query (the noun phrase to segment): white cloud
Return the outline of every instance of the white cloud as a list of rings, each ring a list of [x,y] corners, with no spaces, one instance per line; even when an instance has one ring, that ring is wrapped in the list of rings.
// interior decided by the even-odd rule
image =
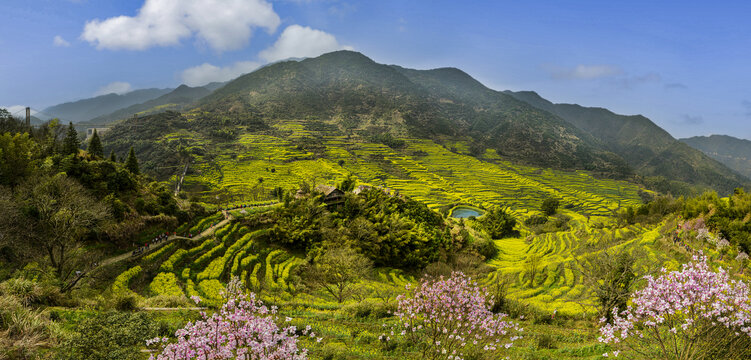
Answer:
[[[200,42],[204,42],[217,51],[235,50],[244,47],[251,38],[253,29],[259,27],[274,33],[280,22],[280,18],[274,11],[272,5],[265,0],[146,0],[136,16],[120,16],[102,20],[97,19],[86,22],[81,38],[100,49],[110,49],[143,50],[157,46],[174,46],[180,44],[181,40],[194,36]]]
[[[234,79],[242,75],[253,71],[258,68],[261,64],[250,61],[242,61],[226,67],[220,67],[207,63],[184,70],[181,75],[182,82],[189,86],[201,86],[213,82],[222,82]]]
[[[59,35],[56,35],[53,40],[53,44],[58,47],[69,47],[70,45],[71,44]]]
[[[113,82],[100,88],[94,95],[95,96],[105,95],[113,93],[118,94],[123,94],[129,92],[132,88],[131,84],[124,82]]]
[[[268,62],[272,62],[289,58],[298,57],[315,57],[325,53],[343,49],[352,50],[352,47],[339,44],[335,37],[329,33],[298,25],[291,25],[284,30],[277,41],[270,47],[262,51],[259,55],[260,58]]]
[[[624,73],[619,67],[611,65],[578,65],[574,68],[558,68],[548,69],[554,79],[578,79],[589,80],[615,76]]]

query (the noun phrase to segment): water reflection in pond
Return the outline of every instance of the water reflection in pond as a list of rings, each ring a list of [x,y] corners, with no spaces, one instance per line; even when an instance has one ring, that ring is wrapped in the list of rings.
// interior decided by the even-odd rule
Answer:
[[[478,216],[482,215],[482,212],[476,209],[465,207],[458,207],[454,208],[450,216],[454,218],[467,218],[473,216],[477,217]]]

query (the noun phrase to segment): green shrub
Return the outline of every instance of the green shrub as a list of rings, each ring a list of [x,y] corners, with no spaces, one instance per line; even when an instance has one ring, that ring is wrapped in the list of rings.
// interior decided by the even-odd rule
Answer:
[[[542,202],[541,209],[545,215],[550,216],[556,213],[557,210],[560,204],[560,200],[550,197],[552,198],[547,198]]]
[[[181,273],[181,279],[188,281],[190,277],[190,268],[185,268]]]
[[[395,308],[393,304],[389,304],[381,302],[366,301],[345,305],[347,306],[342,307],[342,311],[355,318],[363,319],[367,318],[372,319],[380,319],[390,317]]]
[[[160,295],[156,296],[146,299],[146,303],[152,307],[167,308],[175,308],[193,305],[195,305],[194,303],[190,302],[186,296],[181,294],[182,295]]]
[[[92,360],[107,359],[118,360],[143,359],[140,351],[146,340],[157,336],[159,328],[148,313],[128,313],[108,312],[98,314],[92,318],[86,319],[76,326],[75,334],[61,347],[60,359],[81,359]]]
[[[479,254],[483,256],[485,260],[489,260],[494,258],[499,254],[499,250],[494,242],[490,239],[483,239],[485,238],[477,239],[476,237],[474,243],[473,241],[473,246]]]
[[[202,252],[213,245],[214,241],[214,239],[212,238],[208,238],[199,246],[193,248],[189,250],[187,256],[191,257],[196,255]]]
[[[0,284],[0,295],[14,296],[20,300],[24,306],[39,305],[55,306],[60,304],[63,299],[61,294],[59,288],[50,284],[39,283],[31,280],[20,278],[12,278]]]
[[[145,261],[151,261],[155,259],[156,259],[162,255],[167,253],[173,249],[176,246],[174,242],[171,243],[163,246],[159,249],[150,254],[146,255],[143,259]]]
[[[495,207],[485,213],[485,214],[481,219],[481,224],[491,238],[495,239],[499,239],[511,236],[517,236],[518,232],[515,228],[517,224],[517,220],[505,208]]]
[[[205,253],[193,262],[192,267],[195,269],[203,267],[219,253],[225,250],[224,244],[222,243],[212,248],[212,249]]]
[[[554,349],[556,348],[553,336],[549,334],[541,334],[536,337],[536,345],[537,349]]]
[[[128,286],[131,279],[140,274],[142,270],[141,266],[136,266],[131,268],[117,276],[112,286],[112,291],[115,293],[124,293],[131,292]]]
[[[185,249],[179,249],[174,253],[160,266],[160,270],[169,272],[174,271],[174,266],[180,262],[181,260],[185,258],[188,253]]]
[[[201,281],[198,285],[198,289],[203,296],[204,299],[211,300],[221,300],[222,297],[221,294],[225,287],[219,281],[215,279],[210,280],[205,280]]]
[[[113,299],[112,304],[114,308],[119,311],[134,311],[138,309],[138,297],[133,293],[118,293]]]
[[[174,296],[178,297],[183,296],[183,292],[177,283],[177,279],[174,273],[159,273],[152,281],[149,287],[149,289],[153,295],[161,295]]]
[[[539,215],[534,215],[524,220],[524,224],[528,226],[539,225],[545,224],[547,221],[547,217]]]
[[[340,360],[347,359],[348,350],[345,344],[341,343],[326,343],[322,348],[320,352],[320,358],[323,360]]]

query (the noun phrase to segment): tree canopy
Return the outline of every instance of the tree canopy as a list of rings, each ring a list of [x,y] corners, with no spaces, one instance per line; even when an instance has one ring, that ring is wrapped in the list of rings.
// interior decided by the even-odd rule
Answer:
[[[70,121],[63,143],[63,148],[62,150],[63,154],[77,154],[81,144],[79,139],[78,134],[73,125]]]
[[[87,151],[93,156],[95,156],[101,159],[104,158],[104,153],[101,141],[96,129],[95,129],[90,140],[88,144]]]
[[[130,171],[132,173],[136,175],[140,173],[138,161],[135,155],[134,149],[135,148],[131,147],[125,164],[126,169]]]

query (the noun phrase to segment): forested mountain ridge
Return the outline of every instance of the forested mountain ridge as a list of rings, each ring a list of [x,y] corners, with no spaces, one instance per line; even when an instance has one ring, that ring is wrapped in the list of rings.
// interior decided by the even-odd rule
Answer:
[[[129,117],[135,114],[143,115],[170,110],[182,110],[194,102],[210,94],[212,91],[204,87],[190,87],[186,85],[181,85],[168,93],[142,103],[132,105],[115,111],[111,113],[94,118],[90,122],[94,124],[104,124]]]
[[[128,93],[120,95],[113,93],[76,101],[68,102],[48,107],[43,110],[43,114],[48,114],[57,118],[64,122],[79,122],[88,121],[96,117],[108,114],[123,108],[133,105],[142,103],[156,98],[172,91],[172,89],[160,89],[152,88],[132,91]]]
[[[712,135],[708,136],[699,136],[688,138],[679,139],[679,140],[695,149],[699,150],[708,156],[722,163],[741,174],[747,177],[751,178],[751,141],[726,135]]]
[[[630,170],[620,158],[606,151],[593,138],[549,113],[534,108],[509,96],[475,84],[484,99],[462,95],[460,91],[444,88],[447,81],[442,77],[458,70],[441,69],[424,72],[379,64],[359,53],[348,51],[339,51],[308,59],[275,63],[234,80],[200,101],[198,107],[199,112],[265,119],[302,119],[326,121],[337,126],[340,131],[364,134],[388,133],[394,136],[439,139],[443,137],[459,138],[477,143],[477,148],[491,148],[511,160],[548,167],[586,169],[618,177],[630,176]],[[452,84],[457,89],[461,89],[465,84]]]
[[[461,70],[454,68],[415,70],[393,65],[382,65],[357,52],[339,51],[298,61],[284,61],[269,65],[231,81],[194,103],[194,108],[185,113],[191,121],[187,128],[198,126],[206,133],[222,134],[243,132],[243,125],[252,124],[256,132],[279,120],[298,119],[337,134],[345,134],[369,141],[379,137],[431,139],[440,143],[467,141],[472,153],[479,156],[490,148],[506,160],[529,165],[562,169],[584,169],[602,176],[635,180],[653,189],[676,194],[697,193],[698,189],[712,189],[725,193],[749,181],[725,166],[676,140],[668,133],[643,116],[621,116],[604,109],[552,103],[531,92],[500,92],[488,88]]]
[[[573,104],[555,104],[530,91],[513,92],[505,91],[509,94],[538,108],[553,113],[593,136],[605,144],[607,149],[617,154],[627,161],[637,174],[648,178],[644,180],[646,184],[663,191],[680,188],[676,181],[698,185],[727,193],[749,180],[717,161],[677,140],[649,119],[640,115],[630,116],[620,115],[603,108],[591,108]]]

